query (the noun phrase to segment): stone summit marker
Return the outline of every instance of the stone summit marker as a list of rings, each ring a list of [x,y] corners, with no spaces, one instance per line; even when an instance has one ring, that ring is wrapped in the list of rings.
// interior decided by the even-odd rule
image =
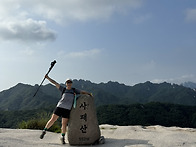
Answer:
[[[95,143],[95,142],[99,143],[101,132],[100,134],[100,129],[98,123],[96,112],[96,109],[94,103],[94,98],[88,95],[82,95],[77,99],[77,103],[75,108],[72,108],[70,115],[69,123],[68,128],[68,140],[70,145],[91,145]]]

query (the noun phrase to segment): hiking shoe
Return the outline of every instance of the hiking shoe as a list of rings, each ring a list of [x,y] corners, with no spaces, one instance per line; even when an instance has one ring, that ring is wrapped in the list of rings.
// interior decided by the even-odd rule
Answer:
[[[105,140],[104,136],[101,136],[99,140],[99,144],[105,144]]]
[[[67,144],[65,142],[65,138],[63,137],[61,137],[60,140],[61,140],[61,144]]]
[[[40,139],[43,139],[45,134],[47,133],[45,132],[47,131],[43,130],[41,136],[40,134]]]

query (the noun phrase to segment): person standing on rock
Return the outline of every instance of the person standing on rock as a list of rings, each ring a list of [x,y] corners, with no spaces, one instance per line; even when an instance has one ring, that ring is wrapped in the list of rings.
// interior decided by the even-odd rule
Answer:
[[[46,132],[54,123],[59,117],[62,117],[62,126],[61,130],[62,134],[61,140],[62,144],[65,144],[65,137],[66,129],[70,115],[70,112],[73,105],[75,95],[78,94],[87,94],[91,96],[92,96],[92,94],[85,91],[82,91],[78,89],[74,88],[72,88],[72,83],[74,82],[70,79],[67,79],[66,82],[66,87],[61,86],[61,85],[54,80],[52,79],[47,75],[45,75],[45,78],[49,80],[51,83],[55,85],[57,89],[58,89],[62,92],[62,96],[57,105],[51,118],[47,123],[45,127],[40,136],[40,139],[43,139]]]

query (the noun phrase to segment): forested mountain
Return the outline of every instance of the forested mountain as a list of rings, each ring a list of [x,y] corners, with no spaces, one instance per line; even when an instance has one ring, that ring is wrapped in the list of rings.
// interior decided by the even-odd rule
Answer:
[[[196,128],[196,106],[185,106],[174,104],[150,103],[146,104],[142,104],[122,105],[106,105],[97,107],[97,115],[99,124],[124,125],[122,126],[129,125],[140,125],[144,126],[155,125],[160,125],[169,127],[171,126],[186,127]],[[48,107],[49,108],[44,108],[32,110],[10,111],[0,111],[0,127],[13,128],[19,128],[22,124],[22,128],[37,129],[43,129],[46,123],[50,118],[51,115],[54,108]],[[57,123],[59,126],[59,131],[61,125],[60,118]]]
[[[89,81],[79,80],[74,80],[74,87],[87,91],[92,92],[95,98],[95,102],[96,106],[112,104],[130,104],[141,103],[143,104],[151,102],[157,102],[177,104],[188,105],[196,105],[196,92],[193,90],[180,85],[172,84],[164,82],[165,83],[156,84],[149,82],[142,83],[131,86],[127,86],[123,84],[119,84],[118,82],[112,82],[96,84]],[[36,109],[42,107],[42,108],[47,107],[53,105],[54,107],[60,98],[61,92],[54,86],[50,84],[41,87],[39,91],[35,97],[32,96],[38,87],[38,85],[33,86],[25,84],[20,83],[15,86],[7,90],[0,92],[0,110],[19,110]]]
[[[186,106],[174,104],[166,104],[156,102],[156,103],[151,102],[153,103],[143,104],[121,105],[107,105],[101,106],[97,108],[97,114],[99,121],[100,124],[104,124],[121,125],[125,126],[128,125],[140,125],[144,126],[155,125],[160,125],[169,127],[174,126],[183,127],[187,127],[196,128],[196,106]]]
[[[36,97],[33,97],[34,93],[38,87],[38,85],[33,86],[19,83],[15,86],[7,90],[2,91],[0,94],[0,109],[3,110],[19,110],[32,109],[36,109],[42,107],[47,107],[51,105],[52,104],[56,103],[58,99],[56,95],[58,95],[58,91],[56,91],[54,86],[50,85],[43,86],[40,90]]]

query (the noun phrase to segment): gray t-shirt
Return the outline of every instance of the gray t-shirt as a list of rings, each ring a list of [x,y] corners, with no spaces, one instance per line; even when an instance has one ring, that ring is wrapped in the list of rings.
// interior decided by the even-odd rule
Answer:
[[[62,96],[62,97],[58,103],[57,106],[58,107],[66,109],[71,110],[74,100],[75,94],[74,96],[74,92],[76,94],[80,94],[81,91],[79,89],[75,89],[74,91],[73,87],[71,90],[68,90],[66,89]],[[60,86],[59,89],[62,93],[64,91],[62,90],[66,87]]]

